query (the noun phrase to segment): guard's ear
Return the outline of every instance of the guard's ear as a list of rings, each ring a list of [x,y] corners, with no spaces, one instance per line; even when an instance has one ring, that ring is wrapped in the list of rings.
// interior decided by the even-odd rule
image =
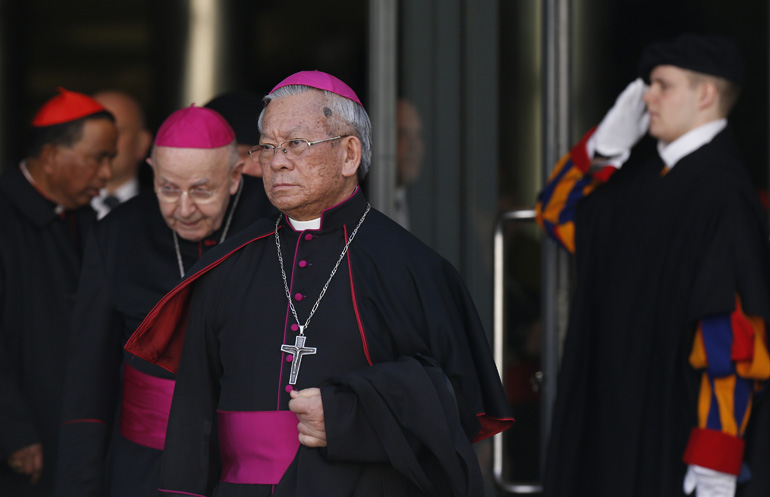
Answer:
[[[342,171],[343,177],[352,177],[357,175],[357,172],[361,162],[362,154],[361,140],[356,136],[348,136],[342,139],[342,144],[344,155],[344,161]]]
[[[700,84],[698,88],[698,103],[700,108],[704,109],[718,104],[719,94],[716,85],[713,81],[707,79]]]

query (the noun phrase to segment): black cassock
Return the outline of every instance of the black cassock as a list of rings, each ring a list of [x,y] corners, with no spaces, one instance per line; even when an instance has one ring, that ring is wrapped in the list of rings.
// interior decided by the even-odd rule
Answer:
[[[635,162],[634,157],[605,184],[578,204],[575,221],[577,281],[561,368],[545,479],[546,496],[681,496],[686,465],[681,462],[691,429],[697,426],[697,403],[700,374],[688,362],[697,322],[704,317],[732,312],[739,294],[744,313],[770,320],[770,254],[765,216],[726,130],[710,142],[679,161],[666,175],[661,174],[664,166],[657,154],[651,159]]]
[[[510,426],[512,419],[477,311],[453,266],[374,208],[359,229],[305,332],[307,346],[317,349],[314,355],[304,355],[295,388],[321,387],[328,440],[327,449],[296,448],[296,418],[291,422],[287,442],[274,447],[276,453],[295,445],[272,483],[255,483],[263,478],[261,465],[237,472],[237,462],[245,462],[234,448],[253,426],[233,430],[229,420],[242,415],[247,420],[288,411],[291,356],[280,351],[283,344],[295,344],[296,323],[289,309],[277,255],[273,220],[255,224],[199,261],[200,270],[163,299],[127,344],[127,350],[174,369],[184,341],[164,457],[161,488],[173,495],[210,494],[221,496],[274,495],[479,495],[483,493],[478,465],[469,441],[483,438]],[[302,326],[307,318],[346,242],[368,204],[360,191],[345,202],[323,213],[321,229],[297,232],[283,219],[279,233],[288,286]],[[236,460],[222,463],[220,453]],[[258,436],[252,445],[265,444]]]
[[[151,377],[173,379],[174,375],[167,370],[126,353],[124,361],[123,345],[154,305],[181,280],[172,232],[162,217],[155,194],[148,191],[119,206],[95,226],[88,239],[80,285],[75,306],[66,383],[61,434],[62,458],[57,479],[57,496],[103,496],[157,496],[161,451],[121,434],[121,374],[124,364]],[[260,217],[275,212],[266,197],[261,179],[243,176],[244,186],[227,234],[228,239]],[[233,194],[221,228],[205,239],[195,243],[178,238],[184,268],[188,272],[201,256],[219,243],[226,221],[235,202]]]
[[[56,463],[62,387],[66,356],[62,351],[66,348],[69,335],[69,326],[81,262],[82,246],[88,228],[95,222],[96,216],[90,206],[61,214],[54,213],[55,204],[44,198],[26,179],[17,165],[8,168],[0,181],[0,324],[0,496],[35,496],[52,495]],[[9,467],[5,459],[15,451],[35,443],[43,443],[44,463],[42,480],[35,485],[29,484],[29,477],[16,474]]]

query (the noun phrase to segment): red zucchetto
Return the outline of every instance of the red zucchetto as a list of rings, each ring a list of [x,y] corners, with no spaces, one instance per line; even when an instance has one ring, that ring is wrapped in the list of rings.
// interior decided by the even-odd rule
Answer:
[[[61,87],[58,87],[59,94],[50,99],[39,109],[32,122],[32,126],[37,127],[42,127],[65,123],[102,111],[106,110],[101,104],[91,97],[81,93],[69,91]]]

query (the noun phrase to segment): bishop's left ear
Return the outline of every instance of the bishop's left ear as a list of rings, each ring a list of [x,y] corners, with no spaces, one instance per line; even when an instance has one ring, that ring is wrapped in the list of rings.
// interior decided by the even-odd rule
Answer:
[[[343,149],[345,156],[342,173],[343,177],[351,177],[357,175],[358,168],[360,164],[362,156],[361,140],[356,136],[351,135],[342,140]]]
[[[243,179],[243,170],[245,166],[245,162],[243,159],[239,159],[233,167],[230,173],[232,180],[230,188],[230,193],[231,195],[236,193],[240,184]]]

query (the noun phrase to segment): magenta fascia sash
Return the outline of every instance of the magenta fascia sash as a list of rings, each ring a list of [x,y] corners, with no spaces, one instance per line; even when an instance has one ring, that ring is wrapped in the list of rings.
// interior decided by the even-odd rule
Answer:
[[[297,426],[299,422],[297,416],[290,411],[218,411],[218,429],[220,452],[222,463],[222,474],[221,481],[239,484],[277,484],[293,460],[299,447],[298,432]]]
[[[158,450],[163,450],[175,381],[170,379],[160,378],[143,373],[128,365],[124,365],[121,419],[121,435],[135,443]]]

